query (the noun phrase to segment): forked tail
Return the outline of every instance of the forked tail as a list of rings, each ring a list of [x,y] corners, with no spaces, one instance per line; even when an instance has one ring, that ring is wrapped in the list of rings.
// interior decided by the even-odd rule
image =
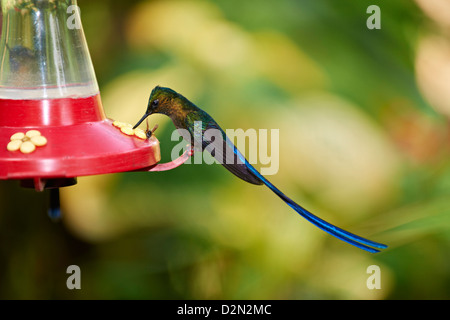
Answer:
[[[250,171],[285,202],[304,218],[319,228],[325,231],[339,239],[366,251],[373,253],[379,252],[379,249],[383,249],[387,248],[387,245],[372,241],[351,233],[331,224],[316,216],[305,209],[288,197],[263,176],[241,155],[242,159],[245,163]],[[240,155],[240,151],[236,152]]]

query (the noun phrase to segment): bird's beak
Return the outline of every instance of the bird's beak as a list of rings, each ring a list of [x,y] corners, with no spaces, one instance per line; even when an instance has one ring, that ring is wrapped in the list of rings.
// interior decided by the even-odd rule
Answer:
[[[146,113],[137,123],[133,128],[134,129],[138,127],[150,114],[151,116],[151,113]]]

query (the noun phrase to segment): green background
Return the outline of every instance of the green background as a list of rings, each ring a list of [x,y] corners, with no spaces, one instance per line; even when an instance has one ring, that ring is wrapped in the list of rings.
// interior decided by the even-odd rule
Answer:
[[[78,185],[61,190],[64,219],[56,224],[45,215],[48,194],[21,188],[15,180],[0,182],[0,299],[450,299],[450,226],[449,105],[446,86],[449,82],[450,45],[444,0],[429,3],[425,1],[291,0],[91,1],[78,0],[82,21],[100,88],[105,113],[109,118],[134,124],[144,113],[151,89],[157,85],[172,87],[212,115],[225,128],[280,129],[278,174],[267,177],[287,195],[326,220],[365,237],[390,245],[388,249],[373,255],[341,242],[309,224],[266,188],[244,183],[217,165],[185,165],[166,173],[125,173],[79,178]],[[161,143],[162,161],[169,161],[171,148],[177,144],[169,139],[174,127],[166,117],[151,116],[150,125],[160,124],[155,134]],[[72,263],[81,267],[81,290],[66,289],[67,268]],[[381,8],[381,30],[368,30],[366,7],[375,4]],[[381,289],[368,290],[368,266],[380,266]]]

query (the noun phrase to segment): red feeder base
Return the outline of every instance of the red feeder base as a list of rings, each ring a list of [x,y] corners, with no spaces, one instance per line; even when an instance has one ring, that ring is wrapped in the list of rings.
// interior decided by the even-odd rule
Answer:
[[[88,98],[76,98],[29,100],[10,100],[0,99],[0,179],[33,179],[38,182],[47,179],[70,178],[81,176],[140,170],[147,167],[154,167],[160,159],[159,141],[155,137],[145,140],[132,136],[126,135],[112,125],[112,121],[105,118],[99,94]],[[15,151],[6,150],[12,135],[18,132],[26,132],[33,129],[39,131],[47,140],[47,145],[39,146],[31,153],[24,153],[19,150]]]

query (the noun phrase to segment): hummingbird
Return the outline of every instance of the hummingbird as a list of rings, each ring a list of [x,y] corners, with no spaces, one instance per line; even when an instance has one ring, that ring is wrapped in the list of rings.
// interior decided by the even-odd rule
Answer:
[[[159,113],[168,116],[179,131],[189,132],[189,137],[182,134],[183,138],[189,142],[192,152],[202,151],[207,151],[227,169],[237,177],[249,183],[256,185],[265,185],[301,216],[317,227],[339,239],[368,252],[375,253],[388,247],[386,245],[372,241],[351,233],[336,226],[322,219],[305,209],[288,197],[276,187],[248,162],[244,156],[237,148],[218,124],[210,115],[198,107],[182,95],[169,88],[157,86],[152,90],[150,95],[147,108],[144,115],[136,124],[134,128],[138,127],[146,118],[153,114]],[[207,138],[209,129],[219,133],[211,136],[215,139]]]

